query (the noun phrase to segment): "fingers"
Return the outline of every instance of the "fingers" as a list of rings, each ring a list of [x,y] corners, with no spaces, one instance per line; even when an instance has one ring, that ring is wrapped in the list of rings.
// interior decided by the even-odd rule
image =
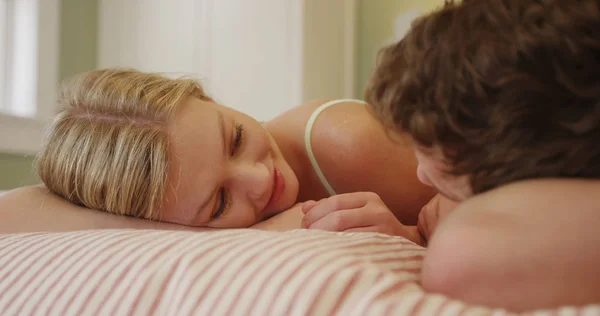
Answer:
[[[316,205],[317,205],[318,202],[311,200],[307,201],[302,204],[302,212],[305,214]]]
[[[396,235],[405,233],[405,228],[377,195],[373,193],[361,193],[344,194],[317,201],[319,202],[309,201],[305,207],[305,214],[302,223],[303,228],[315,229],[329,231],[366,232],[376,232],[391,235]]]
[[[313,203],[313,202],[307,204],[304,220],[308,227],[331,212],[348,209],[352,209],[364,207],[368,202],[376,200],[381,200],[377,194],[368,192],[358,192],[356,193],[351,193],[336,195]],[[304,205],[303,207],[303,213],[304,211]]]
[[[348,209],[332,212],[322,217],[311,224],[306,228],[330,231],[344,231],[348,229],[362,227],[370,226],[371,223],[368,212],[361,208],[357,208],[355,209]]]

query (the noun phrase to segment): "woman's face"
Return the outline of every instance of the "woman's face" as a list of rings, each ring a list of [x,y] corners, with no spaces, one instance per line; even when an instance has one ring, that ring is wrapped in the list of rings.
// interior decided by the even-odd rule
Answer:
[[[439,150],[424,150],[418,146],[415,146],[415,155],[419,164],[417,170],[417,176],[421,182],[436,189],[441,195],[453,201],[460,202],[472,195],[469,182],[467,176],[456,177],[445,172],[446,166],[442,155]]]
[[[190,97],[181,106],[174,121],[169,125],[169,134],[171,142],[169,184],[159,220],[183,225],[222,228],[233,228],[248,227],[292,206],[296,200],[298,192],[298,181],[293,171],[282,155],[275,141],[262,125],[247,115],[212,102]]]

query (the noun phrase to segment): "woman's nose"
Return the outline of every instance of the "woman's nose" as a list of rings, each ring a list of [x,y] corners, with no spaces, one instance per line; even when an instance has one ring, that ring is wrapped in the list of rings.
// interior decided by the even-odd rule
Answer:
[[[241,162],[236,164],[232,179],[237,190],[238,190],[254,201],[258,203],[266,198],[265,195],[269,194],[269,187],[272,183],[271,178],[271,173],[264,164],[256,162],[256,163]]]

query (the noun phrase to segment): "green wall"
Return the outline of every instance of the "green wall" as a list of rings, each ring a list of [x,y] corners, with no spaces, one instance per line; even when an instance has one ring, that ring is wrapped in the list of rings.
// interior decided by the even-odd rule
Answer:
[[[96,65],[97,53],[97,34],[98,0],[62,0],[60,23],[60,41],[59,80],[61,81],[77,73],[93,69]],[[4,153],[0,153],[0,190],[8,190],[21,186],[39,183],[39,179],[33,170],[34,157]]]
[[[33,164],[33,157],[28,157],[12,154],[4,153],[0,153],[0,190],[8,190],[20,186],[34,184],[39,182],[39,180],[32,168]]]
[[[399,14],[415,10],[421,13],[425,13],[443,5],[445,0],[360,0],[358,22],[359,20],[358,33],[358,76],[356,86],[357,95],[363,97],[363,90],[369,77],[373,70],[378,50],[392,39],[394,34],[394,20]]]
[[[92,70],[96,67],[97,59],[97,41],[98,19],[98,0],[62,0],[61,19],[61,44],[59,78],[61,81],[74,75],[81,72]]]

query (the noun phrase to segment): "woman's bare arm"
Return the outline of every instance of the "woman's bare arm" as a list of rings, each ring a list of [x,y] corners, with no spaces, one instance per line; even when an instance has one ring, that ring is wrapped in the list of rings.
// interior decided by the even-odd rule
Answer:
[[[304,215],[301,209],[301,204],[296,204],[291,208],[276,215],[262,222],[255,224],[252,228],[263,230],[276,231],[285,231],[297,229],[301,228],[302,219]]]
[[[95,229],[148,229],[171,230],[206,231],[211,229],[207,228],[183,226],[168,223],[144,220],[111,214],[74,205],[49,192],[43,185],[20,188],[6,193],[0,197],[0,233],[21,233],[45,231],[50,232],[58,232]],[[253,228],[264,230],[282,231],[300,228],[302,212],[299,207],[294,207],[288,211],[283,212],[263,222],[256,224]]]
[[[10,191],[0,197],[0,233],[14,233],[47,231],[56,232],[95,229],[153,229],[176,230],[191,230],[198,231],[207,229],[182,226],[167,223],[157,222],[116,215],[77,206],[51,193],[42,185],[25,187]]]

